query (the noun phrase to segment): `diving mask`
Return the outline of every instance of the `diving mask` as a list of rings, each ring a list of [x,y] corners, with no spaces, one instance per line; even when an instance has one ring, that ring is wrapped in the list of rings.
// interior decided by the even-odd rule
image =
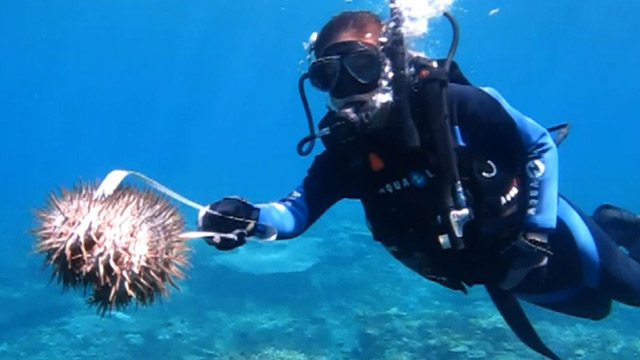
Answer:
[[[354,95],[368,93],[377,88],[382,75],[382,56],[378,47],[372,44],[360,41],[345,41],[330,45],[324,50],[322,56],[311,63],[308,74],[311,84],[319,90],[330,93],[332,97],[339,99]]]
[[[346,115],[341,110],[360,108],[356,103],[372,101],[382,83],[383,71],[383,56],[380,50],[376,45],[361,41],[343,41],[331,45],[324,49],[321,56],[311,63],[308,72],[302,75],[298,83],[299,91],[307,119],[310,134],[299,142],[297,150],[302,157],[311,153],[316,139],[332,137],[343,139],[329,142],[344,142],[343,136],[334,136],[340,134],[345,135],[344,138],[351,139],[353,131],[360,132],[371,125],[368,121],[362,121],[367,116],[345,116],[335,123],[336,126],[321,128],[319,132],[315,132],[312,114],[309,105],[303,83],[308,79],[315,88],[330,94],[332,103],[339,105],[334,108],[334,114]]]

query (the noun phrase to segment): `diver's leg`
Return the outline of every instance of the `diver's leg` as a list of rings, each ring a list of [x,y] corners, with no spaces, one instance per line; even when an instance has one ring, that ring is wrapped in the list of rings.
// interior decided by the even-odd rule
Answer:
[[[640,262],[636,261],[623,251],[615,241],[597,224],[595,220],[585,214],[569,201],[563,198],[559,203],[559,218],[564,218],[571,228],[577,243],[582,253],[592,253],[588,256],[583,256],[583,269],[592,273],[591,281],[586,283],[594,283],[593,270],[597,269],[597,283],[596,290],[614,300],[633,306],[640,306]],[[594,257],[593,246],[595,246],[596,254]]]
[[[632,258],[627,254],[592,220],[588,218],[585,221],[590,229],[597,247],[600,259],[601,273],[601,278],[599,282],[599,287],[603,293],[607,294],[615,300],[631,306],[640,306],[640,263]]]
[[[630,256],[637,261],[640,261],[640,216],[628,211],[611,205],[605,204],[597,208],[592,217],[595,223],[620,246],[626,248]]]
[[[553,253],[545,266],[532,270],[525,278],[513,291],[516,296],[525,301],[530,302],[553,311],[587,319],[598,320],[605,318],[609,314],[611,307],[611,297],[597,289],[597,279],[599,271],[597,265],[597,248],[594,241],[589,236],[578,239],[578,235],[590,235],[585,225],[575,211],[574,212],[565,201],[559,210],[571,210],[575,216],[561,216],[558,220],[556,231],[549,236],[550,249]],[[575,220],[579,221],[584,231],[578,232]],[[596,265],[588,271],[589,264]],[[589,243],[593,250],[588,252]]]
[[[514,290],[519,297],[547,308],[576,316],[597,319],[607,316],[610,299],[634,306],[640,306],[640,262],[634,260],[617,245],[598,225],[591,217],[587,216],[565,199],[561,199],[558,208],[559,219],[556,231],[549,238],[551,249],[554,253],[545,267],[533,271]]]

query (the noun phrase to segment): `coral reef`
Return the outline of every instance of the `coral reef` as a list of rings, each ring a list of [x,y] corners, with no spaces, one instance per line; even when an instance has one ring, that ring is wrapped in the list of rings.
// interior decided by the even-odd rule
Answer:
[[[51,296],[51,288],[36,287],[42,280],[36,278],[21,284],[0,282],[0,300],[6,305],[0,311],[0,329],[5,325],[10,329],[0,333],[0,358],[63,360],[94,358],[109,360],[135,359],[226,360],[393,360],[428,359],[465,360],[473,359],[514,360],[540,358],[519,342],[506,326],[482,289],[473,288],[468,296],[446,290],[421,278],[398,264],[377,244],[368,237],[364,226],[342,220],[342,215],[336,223],[320,222],[307,236],[325,239],[317,245],[331,249],[313,266],[304,271],[282,274],[252,274],[240,273],[207,261],[211,249],[205,246],[197,257],[203,258],[185,283],[190,290],[168,299],[162,306],[115,311],[103,318],[97,316],[73,297]],[[640,357],[640,342],[635,335],[634,324],[640,323],[640,310],[621,306],[615,307],[610,318],[599,323],[570,318],[527,306],[527,310],[543,338],[565,359],[636,359]],[[30,315],[35,308],[47,309],[48,317],[41,314]],[[47,306],[37,302],[48,291]]]

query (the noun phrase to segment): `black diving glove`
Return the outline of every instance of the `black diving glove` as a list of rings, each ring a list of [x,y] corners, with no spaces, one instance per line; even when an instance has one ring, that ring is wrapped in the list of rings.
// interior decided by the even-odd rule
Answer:
[[[240,246],[246,243],[246,238],[255,234],[260,210],[247,201],[239,197],[226,197],[219,201],[213,203],[200,212],[198,222],[199,230],[206,232],[215,232],[219,235],[204,238],[207,243],[215,247],[219,250],[231,250]]]
[[[548,239],[549,235],[544,232],[523,232],[518,239],[503,251],[503,255],[508,259],[509,267],[507,274],[500,283],[500,287],[505,290],[509,290],[514,288],[523,281],[527,274],[534,269],[547,265],[549,257],[554,255],[550,248]]]

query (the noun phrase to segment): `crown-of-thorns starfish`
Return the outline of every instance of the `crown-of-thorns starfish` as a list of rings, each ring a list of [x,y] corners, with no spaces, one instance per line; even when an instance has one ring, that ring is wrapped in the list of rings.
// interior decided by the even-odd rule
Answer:
[[[52,277],[65,288],[81,289],[90,294],[87,300],[89,304],[96,306],[103,314],[108,311],[125,307],[133,301],[142,305],[148,305],[161,296],[168,295],[167,282],[179,290],[176,280],[184,278],[183,269],[188,266],[187,245],[179,236],[183,232],[184,221],[178,209],[163,197],[147,190],[140,190],[130,186],[121,186],[111,196],[95,198],[96,185],[78,184],[70,191],[62,189],[60,196],[52,192],[46,208],[38,211],[39,225],[34,231],[36,237],[36,251],[45,254],[45,264],[53,269]]]

